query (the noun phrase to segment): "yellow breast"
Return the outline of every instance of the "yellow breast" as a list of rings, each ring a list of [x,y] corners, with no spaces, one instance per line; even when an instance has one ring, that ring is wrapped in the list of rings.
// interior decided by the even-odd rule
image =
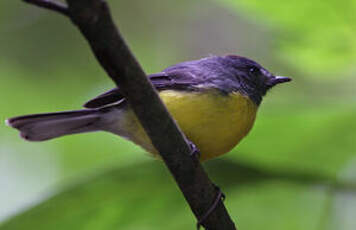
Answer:
[[[214,90],[198,92],[189,92],[169,90],[160,91],[160,96],[166,105],[169,111],[188,138],[197,146],[201,153],[201,160],[207,160],[228,152],[239,143],[242,138],[247,134],[252,127],[256,116],[257,106],[248,98],[236,92],[228,95],[224,95]],[[144,148],[148,151],[156,155],[156,151],[131,110],[127,110],[125,117],[120,123],[121,128],[125,129],[127,134],[126,137]]]

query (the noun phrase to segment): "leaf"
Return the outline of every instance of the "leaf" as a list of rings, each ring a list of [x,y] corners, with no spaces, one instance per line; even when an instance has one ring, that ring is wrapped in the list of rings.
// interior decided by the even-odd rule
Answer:
[[[268,110],[267,106],[262,108],[259,114],[254,128],[247,138],[228,155],[229,159],[241,162],[247,162],[269,169],[286,169],[294,171],[304,171],[333,177],[344,168],[347,162],[355,157],[356,151],[356,147],[354,143],[356,139],[356,120],[354,119],[356,112],[356,108],[353,104],[343,105],[332,105],[304,106],[300,109],[297,104],[293,101],[294,106]]]
[[[122,229],[194,229],[195,220],[168,172],[161,163],[155,162],[137,164],[109,171],[101,175],[90,178],[56,195],[44,202],[5,222],[0,228],[2,230],[34,229],[38,230],[45,229],[99,229],[103,230]],[[226,161],[216,160],[206,165],[227,196],[226,204],[233,218],[242,229],[250,228],[255,230],[264,229],[285,229],[296,230],[302,228],[306,230],[313,230],[318,223],[324,199],[324,190],[298,182],[273,178],[261,171],[248,167],[239,165]]]
[[[354,13],[356,10],[356,1],[348,0],[340,2],[336,0],[314,1],[305,0],[295,1],[271,0],[267,1],[249,0],[216,0],[230,8],[233,7],[240,14],[248,18],[262,23],[275,32],[273,40],[276,44],[278,48],[276,52],[280,57],[281,60],[286,61],[297,68],[302,72],[310,74],[311,76],[330,77],[340,77],[340,74],[350,73],[356,61],[356,18]]]

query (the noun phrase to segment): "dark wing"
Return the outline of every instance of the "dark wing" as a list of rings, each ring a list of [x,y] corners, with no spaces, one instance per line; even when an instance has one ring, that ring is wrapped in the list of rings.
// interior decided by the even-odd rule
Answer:
[[[124,99],[124,96],[121,94],[120,89],[116,88],[114,88],[90,100],[83,105],[83,107],[88,108],[97,108],[110,104],[117,102]]]
[[[188,71],[183,71],[177,70],[175,71],[171,71],[163,72],[152,74],[148,76],[154,86],[158,90],[172,89],[181,90],[192,90],[194,85],[197,80],[193,74]],[[124,100],[124,96],[121,92],[120,88],[114,88],[90,100],[83,105],[86,108],[97,108],[122,101]]]

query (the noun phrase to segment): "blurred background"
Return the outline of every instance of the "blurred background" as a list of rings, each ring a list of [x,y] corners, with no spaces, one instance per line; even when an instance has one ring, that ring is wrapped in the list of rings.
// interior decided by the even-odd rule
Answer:
[[[114,20],[147,73],[155,73],[172,64],[215,54],[234,53],[254,59],[275,74],[293,77],[293,82],[274,88],[264,99],[252,132],[229,154],[204,164],[213,181],[220,186],[227,196],[225,203],[239,229],[308,230],[327,229],[352,230],[356,228],[356,55],[356,1],[314,0],[285,1],[279,0],[179,0],[141,0],[119,1],[109,0]],[[94,133],[70,136],[41,143],[28,143],[19,138],[17,132],[1,123],[0,130],[0,230],[38,229],[194,229],[195,220],[172,178],[162,163],[149,157],[144,151],[123,139],[107,133]],[[69,20],[57,14],[28,5],[19,1],[0,1],[0,120],[23,114],[79,109],[85,101],[114,85],[95,60],[86,42]]]

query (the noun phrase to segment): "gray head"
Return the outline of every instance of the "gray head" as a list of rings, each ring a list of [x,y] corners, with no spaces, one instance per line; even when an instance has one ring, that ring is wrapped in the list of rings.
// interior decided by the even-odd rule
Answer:
[[[261,103],[263,97],[269,89],[278,84],[290,81],[290,78],[279,76],[275,76],[253,60],[243,57],[235,55],[228,55],[226,56],[212,56],[198,60],[196,60],[180,63],[167,68],[163,71],[164,75],[162,78],[162,73],[158,74],[158,77],[151,77],[151,81],[153,80],[156,87],[158,86],[165,89],[200,90],[203,88],[212,88],[217,89],[223,93],[239,92],[247,96],[258,105]]]
[[[274,75],[264,68],[259,64],[252,60],[247,58],[235,55],[228,55],[221,58],[221,62],[229,72],[235,79],[234,83],[238,85],[237,89],[242,92],[248,95],[257,105],[261,102],[262,98],[266,93],[270,89],[276,85],[282,83],[291,81],[291,79],[287,77],[279,76]]]

